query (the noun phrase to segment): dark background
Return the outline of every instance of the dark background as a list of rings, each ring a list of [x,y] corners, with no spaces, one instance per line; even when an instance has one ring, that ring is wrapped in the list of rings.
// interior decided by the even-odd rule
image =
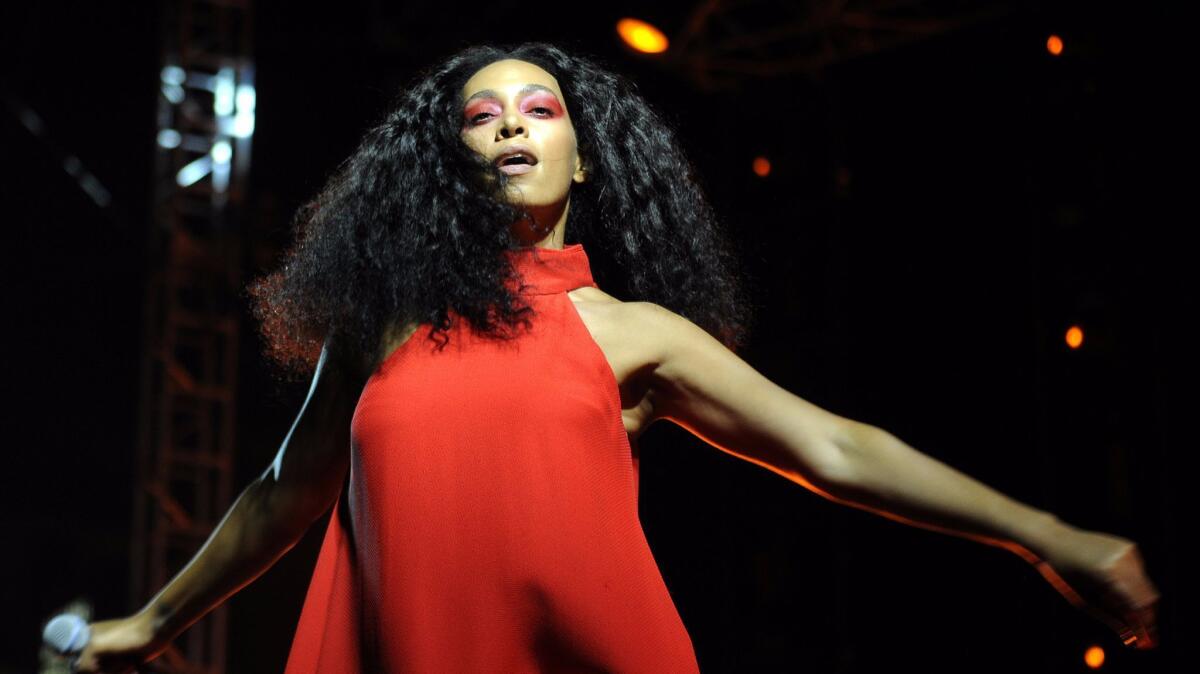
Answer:
[[[748,81],[740,91],[709,94],[621,49],[611,27],[629,13],[678,31],[692,4],[663,3],[649,16],[620,6],[496,2],[446,11],[355,0],[333,4],[261,3],[255,10],[257,116],[247,220],[249,241],[269,253],[287,242],[293,209],[315,192],[411,73],[472,42],[551,40],[598,55],[629,77],[676,125],[719,215],[742,247],[759,309],[743,358],[774,382],[824,408],[881,426],[931,456],[1072,524],[1136,539],[1162,595],[1160,650],[1137,653],[1069,604],[1016,555],[834,504],[771,473],[716,450],[665,421],[643,435],[640,504],[644,528],[705,671],[875,672],[897,666],[979,672],[1083,672],[1082,654],[1090,644],[1105,647],[1112,672],[1176,671],[1180,641],[1196,630],[1184,600],[1194,596],[1180,545],[1189,530],[1191,433],[1192,251],[1183,245],[1196,221],[1183,207],[1193,174],[1184,100],[1196,77],[1182,67],[1185,22],[1168,3],[1010,3],[993,19],[835,63],[814,73]],[[142,261],[153,152],[160,21],[151,4],[6,3],[0,13],[4,94],[38,111],[48,126],[45,141],[29,134],[10,112],[0,120],[4,165],[4,351],[3,596],[0,673],[34,670],[41,622],[66,601],[85,595],[103,619],[134,611],[126,602],[144,271]],[[325,525],[324,517],[290,553],[231,600],[229,672],[281,672]],[[281,390],[270,380],[250,316],[245,313],[239,391],[238,490],[270,462],[304,397],[304,386]],[[102,213],[62,169],[57,150],[75,153],[112,193],[115,208]],[[1066,349],[1062,334],[1076,322],[1086,329],[1082,350]],[[267,271],[272,255],[247,255],[246,280]],[[774,171],[763,180],[749,170],[758,154],[770,157]],[[1066,40],[1063,56],[1050,56],[1043,45],[1051,32]]]

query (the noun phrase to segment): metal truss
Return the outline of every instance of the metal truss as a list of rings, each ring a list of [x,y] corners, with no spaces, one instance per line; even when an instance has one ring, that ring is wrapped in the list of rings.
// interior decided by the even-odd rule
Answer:
[[[913,42],[1008,14],[1013,8],[1008,4],[970,2],[966,0],[815,0],[808,2],[781,0],[704,0],[696,5],[672,42],[663,64],[681,71],[702,90],[710,92],[738,88],[746,79],[816,74],[832,64]]]
[[[151,211],[147,237],[147,273],[140,389],[140,431],[132,530],[130,604],[135,610],[145,605],[200,549],[231,504],[237,375],[239,292],[241,284],[242,228],[239,218],[245,192],[255,114],[254,68],[251,59],[251,2],[247,0],[176,0],[163,4],[162,59]],[[195,623],[155,663],[160,671],[217,674],[225,670],[227,610],[223,605]]]

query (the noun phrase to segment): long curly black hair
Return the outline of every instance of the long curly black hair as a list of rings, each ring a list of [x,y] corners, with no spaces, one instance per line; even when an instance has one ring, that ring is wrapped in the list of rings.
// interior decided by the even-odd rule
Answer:
[[[624,301],[651,301],[691,320],[734,351],[744,343],[751,311],[733,245],[721,228],[672,129],[628,80],[588,58],[542,42],[511,46],[474,45],[419,73],[317,194],[298,209],[293,220],[294,240],[276,271],[254,280],[246,289],[269,358],[290,381],[311,373],[327,340],[340,345],[363,364],[378,363],[385,334],[397,325],[431,324],[443,347],[456,313],[481,334],[508,339],[519,322],[527,325],[532,308],[507,286],[517,276],[503,251],[520,247],[509,227],[528,213],[505,198],[508,177],[462,140],[462,90],[470,76],[495,60],[518,59],[537,65],[555,77],[563,93],[589,180],[572,185],[564,244],[584,243],[598,286]]]

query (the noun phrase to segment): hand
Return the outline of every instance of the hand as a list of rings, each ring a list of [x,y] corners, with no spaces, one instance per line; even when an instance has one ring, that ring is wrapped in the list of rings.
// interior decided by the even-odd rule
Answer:
[[[148,614],[139,613],[128,617],[89,623],[91,634],[89,642],[76,661],[72,671],[89,674],[128,674],[136,671],[136,667],[162,653],[169,644],[156,639]]]
[[[1145,572],[1139,549],[1134,542],[1118,536],[1068,527],[1054,538],[1054,543],[1040,551],[1041,561],[1036,564],[1037,569],[1048,582],[1072,604],[1105,624],[1116,633],[1127,646],[1143,649],[1155,648],[1158,644],[1156,612],[1160,594]]]

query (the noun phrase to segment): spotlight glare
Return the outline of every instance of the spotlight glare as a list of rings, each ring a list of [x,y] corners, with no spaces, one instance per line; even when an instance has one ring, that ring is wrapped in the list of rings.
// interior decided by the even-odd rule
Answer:
[[[212,152],[212,159],[218,164],[226,164],[230,161],[232,154],[232,149],[230,145],[227,141],[219,141],[213,145]]]
[[[208,155],[204,155],[191,162],[180,169],[176,176],[176,183],[181,187],[189,187],[211,172],[212,168],[212,158]]]
[[[223,116],[230,115],[234,112],[236,86],[234,81],[232,68],[222,68],[213,79],[213,105],[215,114]]]
[[[256,105],[256,91],[253,85],[246,84],[239,84],[236,89],[236,106],[239,113],[252,112]]]
[[[771,163],[765,156],[758,156],[753,161],[752,166],[754,173],[760,177],[765,177],[769,175],[771,171]]]
[[[161,147],[169,149],[178,147],[182,139],[181,134],[176,129],[161,129],[158,135],[158,143]]]
[[[1091,646],[1085,651],[1084,658],[1084,662],[1089,669],[1099,669],[1105,663],[1105,653],[1104,649],[1098,646]]]
[[[162,87],[162,93],[167,100],[173,104],[178,105],[185,99],[184,89],[180,86],[176,84],[164,83]]]
[[[1064,47],[1063,40],[1057,35],[1052,34],[1047,38],[1046,45],[1047,51],[1052,55],[1057,56],[1061,55]]]
[[[232,136],[239,138],[249,138],[253,133],[255,125],[255,118],[253,114],[238,114],[233,119]]]
[[[1065,340],[1068,346],[1072,349],[1078,349],[1082,344],[1084,336],[1082,328],[1076,325],[1072,325],[1067,331],[1065,335]]]
[[[162,69],[160,76],[163,83],[177,86],[182,85],[186,78],[186,74],[184,70],[178,66],[167,66]]]
[[[668,47],[668,39],[658,28],[646,22],[632,18],[622,18],[617,23],[617,32],[625,43],[638,52],[654,54],[664,52]]]

